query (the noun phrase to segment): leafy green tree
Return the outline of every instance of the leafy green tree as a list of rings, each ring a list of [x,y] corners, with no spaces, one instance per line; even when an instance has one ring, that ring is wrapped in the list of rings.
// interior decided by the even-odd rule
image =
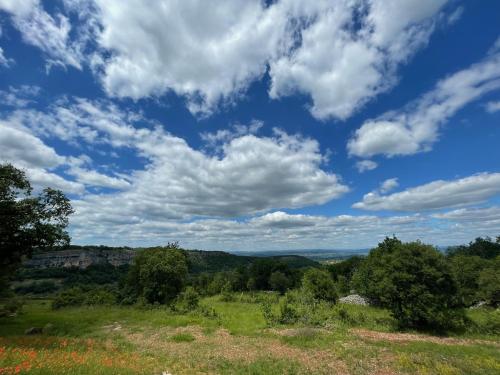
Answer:
[[[303,276],[302,283],[302,287],[305,293],[309,294],[313,298],[317,300],[323,300],[335,303],[338,297],[338,296],[335,284],[330,275],[327,271],[319,270],[321,269],[311,268],[306,271]]]
[[[282,294],[291,286],[291,282],[289,278],[283,272],[279,271],[275,271],[270,275],[269,282],[271,289],[279,292]]]
[[[478,283],[480,274],[488,265],[491,262],[478,256],[473,256],[457,255],[450,258],[450,265],[455,280],[457,284],[459,301],[465,306],[473,305],[480,298],[478,294],[479,287]]]
[[[127,279],[127,284],[130,289],[135,292],[136,297],[142,297],[149,303],[154,303],[167,304],[172,302],[182,290],[187,278],[188,269],[186,257],[183,251],[174,246],[169,247],[151,248],[143,250],[134,258],[134,262],[129,271]]]
[[[495,259],[490,261],[485,269],[480,272],[478,279],[478,298],[487,301],[489,304],[497,307],[500,306],[500,256]]]
[[[493,259],[500,256],[500,236],[498,236],[495,243],[490,237],[483,238],[479,237],[472,242],[467,245],[463,245],[449,248],[447,251],[447,255],[451,257],[458,255],[471,256],[476,256],[480,257],[484,259]]]
[[[357,271],[353,280],[359,292],[389,308],[401,327],[428,328],[440,329],[463,323],[463,311],[457,308],[457,288],[449,266],[444,256],[434,247],[417,242],[403,243],[396,238],[387,238],[375,248],[371,250],[366,260]]]
[[[44,189],[38,196],[32,195],[32,187],[24,171],[16,168],[10,164],[0,164],[0,287],[4,278],[11,274],[20,264],[24,257],[30,257],[35,249],[42,249],[57,246],[67,246],[71,240],[65,229],[68,223],[68,217],[73,211],[69,199],[60,191],[49,188]]]

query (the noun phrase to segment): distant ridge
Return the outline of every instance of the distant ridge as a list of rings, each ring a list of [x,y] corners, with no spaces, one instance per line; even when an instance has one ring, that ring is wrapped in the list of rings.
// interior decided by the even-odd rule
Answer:
[[[314,261],[319,261],[331,259],[346,259],[354,256],[367,255],[371,249],[365,248],[367,249],[355,249],[351,250],[333,249],[310,249],[288,250],[274,250],[252,251],[231,251],[232,254],[243,256],[264,257],[285,256],[285,255],[305,257]]]
[[[35,253],[31,259],[27,260],[24,264],[26,267],[37,268],[69,268],[74,267],[84,269],[92,265],[106,264],[110,264],[114,266],[120,266],[130,264],[138,251],[145,248],[116,247],[100,246],[81,246],[73,245],[67,248]],[[186,252],[191,273],[209,272],[228,271],[241,266],[247,266],[264,256],[278,260],[293,268],[311,267],[318,266],[318,263],[311,259],[303,256],[292,254],[263,255],[255,256],[241,255],[220,251],[182,250]]]

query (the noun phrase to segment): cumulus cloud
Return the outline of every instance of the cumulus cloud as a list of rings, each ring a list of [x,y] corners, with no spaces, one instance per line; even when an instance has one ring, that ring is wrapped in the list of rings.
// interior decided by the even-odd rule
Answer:
[[[111,57],[102,63],[102,82],[108,93],[121,97],[140,98],[172,90],[188,99],[189,109],[195,113],[207,113],[222,102],[230,102],[233,98],[246,89],[250,82],[261,77],[266,72],[266,61],[279,51],[287,20],[279,11],[277,6],[266,7],[261,1],[238,0],[229,2],[221,1],[208,3],[203,1],[161,2],[149,4],[136,0],[126,2],[115,0],[96,0],[99,7],[99,20],[103,29],[99,36],[99,43],[102,48],[111,51]]]
[[[379,191],[384,194],[389,192],[393,190],[399,186],[398,179],[396,178],[391,178],[382,182],[380,185]]]
[[[24,1],[0,0],[0,9],[11,14],[14,26],[18,28],[26,42],[41,49],[51,64],[80,68],[87,63],[98,77],[108,95],[138,99],[173,92],[185,98],[189,110],[196,114],[207,115],[242,96],[251,83],[262,78],[267,71],[271,79],[270,98],[279,98],[301,92],[312,99],[309,108],[313,116],[320,119],[334,118],[346,119],[375,96],[390,89],[397,81],[397,70],[419,49],[426,45],[447,0],[407,0],[403,2],[382,0],[352,0],[329,1],[281,0],[267,4],[259,0],[245,0],[208,2],[195,0],[178,2],[159,1],[147,4],[139,0],[97,0],[91,1],[63,0],[64,8],[53,15],[44,10],[39,0]],[[73,25],[70,19],[78,19]]]
[[[186,248],[199,248],[219,250],[251,250],[331,248],[368,248],[374,246],[388,236],[396,235],[404,241],[421,240],[428,243],[446,245],[464,243],[475,237],[488,235],[493,236],[497,234],[498,222],[495,227],[492,221],[483,220],[479,215],[462,224],[450,219],[421,215],[389,216],[361,215],[320,216],[300,214],[291,214],[280,211],[274,212],[244,220],[212,219],[202,219],[189,222],[158,220],[142,220],[138,217],[114,217],[111,222],[102,219],[110,219],[102,212],[91,211],[87,214],[78,216],[72,221],[71,233],[83,243],[93,243],[100,242],[117,245],[123,245],[123,239],[127,238],[127,244],[153,245],[178,239]],[[440,225],[436,226],[435,220],[439,220]],[[448,235],[453,230],[453,239]]]
[[[371,160],[362,160],[356,162],[356,168],[357,168],[359,173],[363,173],[363,172],[375,169],[378,165],[377,163]]]
[[[438,82],[435,88],[400,110],[386,113],[379,118],[366,121],[354,134],[347,144],[347,148],[350,155],[362,157],[369,157],[380,154],[390,157],[398,155],[409,155],[430,150],[439,137],[440,126],[450,119],[455,113],[468,104],[488,93],[500,89],[500,54],[496,53],[488,56],[482,61],[456,73]]]
[[[312,99],[311,113],[318,119],[334,118],[346,119],[369,100],[392,87],[397,80],[396,73],[398,65],[406,61],[414,52],[427,43],[429,37],[433,30],[434,18],[446,1],[421,0],[401,1],[365,1],[315,2],[317,7],[306,14],[301,15],[308,18],[307,26],[300,31],[300,46],[295,50],[270,62],[270,73],[272,80],[270,95],[275,98],[298,92],[310,95]]]
[[[39,168],[51,168],[64,163],[64,158],[57,154],[53,148],[49,147],[38,138],[27,132],[12,126],[9,122],[0,120],[0,160],[3,162],[14,162],[19,165],[24,167]]]
[[[480,203],[500,194],[500,173],[481,173],[464,178],[450,181],[439,180],[426,184],[388,195],[381,195],[375,191],[364,195],[363,200],[354,204],[352,207],[367,210],[416,211],[432,210],[464,206]]]
[[[253,134],[260,127],[260,123],[234,127],[238,134],[213,135],[220,144],[221,152],[214,155],[192,148],[182,139],[168,133],[159,124],[149,123],[140,115],[120,110],[114,104],[77,98],[57,101],[46,113],[29,109],[15,110],[10,118],[40,137],[54,137],[70,143],[108,145],[117,150],[126,148],[145,160],[143,169],[134,171],[125,177],[103,176],[80,165],[74,165],[66,172],[86,184],[124,189],[124,191],[105,195],[105,201],[101,195],[86,194],[79,206],[87,210],[109,211],[109,215],[118,217],[142,215],[146,218],[209,216],[242,216],[282,208],[294,208],[320,204],[339,197],[350,190],[336,174],[320,169],[325,157],[321,152],[317,141],[297,135],[290,135],[276,128],[272,137],[259,137]],[[143,122],[150,127],[140,127],[139,122]]]

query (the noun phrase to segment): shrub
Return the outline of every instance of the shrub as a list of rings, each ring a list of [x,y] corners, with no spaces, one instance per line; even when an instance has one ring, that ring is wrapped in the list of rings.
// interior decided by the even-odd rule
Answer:
[[[86,293],[85,301],[84,299],[83,304],[88,306],[97,305],[111,305],[116,303],[116,295],[107,290],[103,289],[97,289],[97,290]]]
[[[181,310],[187,312],[192,311],[198,308],[200,296],[194,288],[189,285],[180,295],[177,303],[177,307]]]
[[[67,289],[60,292],[52,302],[52,309],[59,309],[64,307],[73,306],[78,306],[82,305],[86,298],[86,294],[81,288],[76,287]]]
[[[59,289],[57,285],[52,281],[47,280],[43,280],[39,282],[33,282],[29,284],[17,286],[14,290],[15,290],[16,294],[48,294],[53,292]]]
[[[317,269],[311,268],[305,272],[302,281],[302,287],[304,292],[309,295],[313,298],[317,300],[322,300],[330,302],[335,303],[338,297],[335,285],[333,281],[328,272]]]
[[[449,329],[451,325],[463,326],[465,317],[463,310],[457,308],[457,288],[448,264],[444,256],[433,247],[419,242],[403,243],[396,238],[386,238],[378,247],[372,250],[352,279],[357,285],[358,291],[373,300],[378,301],[381,305],[389,308],[401,327],[444,329]]]
[[[73,287],[60,292],[52,302],[52,309],[58,309],[66,307],[80,306],[109,305],[116,303],[116,295],[111,291],[101,287],[87,290],[85,290],[79,287]]]

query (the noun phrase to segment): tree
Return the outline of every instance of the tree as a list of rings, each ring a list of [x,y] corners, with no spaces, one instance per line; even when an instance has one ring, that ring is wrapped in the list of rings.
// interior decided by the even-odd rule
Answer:
[[[313,298],[317,300],[323,300],[335,303],[338,297],[336,288],[334,283],[328,272],[315,268],[311,268],[305,272],[302,281],[302,287],[305,293],[309,294]]]
[[[490,237],[483,238],[479,237],[472,242],[467,245],[463,245],[449,248],[447,251],[447,255],[451,257],[459,255],[470,256],[477,256],[486,259],[493,259],[496,257],[500,256],[500,236],[498,236],[495,243]]]
[[[0,275],[5,277],[13,272],[25,257],[30,257],[35,249],[42,249],[57,246],[67,246],[71,240],[65,229],[68,224],[68,218],[73,212],[69,199],[60,191],[49,188],[44,189],[38,196],[33,196],[31,184],[27,178],[25,172],[9,164],[0,164]]]
[[[135,293],[135,297],[142,297],[149,303],[169,304],[179,295],[185,283],[188,271],[186,255],[176,246],[171,245],[168,247],[151,248],[143,250],[134,258],[134,262],[129,271],[127,278],[127,285],[131,292]]]
[[[426,328],[441,329],[463,322],[463,311],[458,308],[457,287],[445,257],[434,247],[417,242],[403,243],[395,237],[386,239],[371,251],[354,276],[353,281],[358,291],[385,307],[389,308],[401,327]]]
[[[479,300],[478,291],[479,287],[478,283],[480,274],[487,266],[491,261],[475,256],[466,256],[462,254],[451,257],[449,260],[452,272],[458,288],[458,296],[461,303],[465,306],[472,305]]]
[[[275,271],[270,275],[269,282],[270,286],[272,290],[280,292],[282,294],[291,286],[291,282],[289,279],[283,272],[279,271]]]
[[[485,269],[480,272],[478,279],[478,297],[488,302],[489,304],[497,307],[500,306],[500,257],[498,257],[490,261]]]

